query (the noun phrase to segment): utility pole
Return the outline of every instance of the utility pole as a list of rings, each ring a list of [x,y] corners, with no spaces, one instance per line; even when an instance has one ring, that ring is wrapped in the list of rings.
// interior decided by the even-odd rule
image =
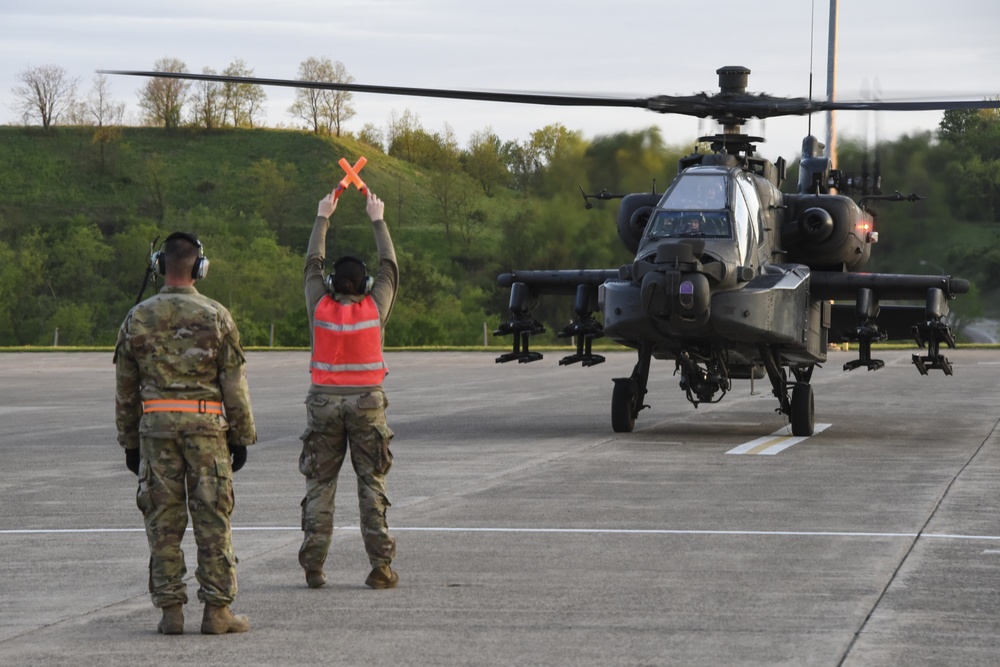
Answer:
[[[836,58],[838,14],[838,0],[830,0],[827,70],[827,100],[833,102],[836,98]],[[837,169],[836,124],[836,112],[832,110],[827,110],[827,136],[826,147],[827,155],[831,161],[831,168]]]

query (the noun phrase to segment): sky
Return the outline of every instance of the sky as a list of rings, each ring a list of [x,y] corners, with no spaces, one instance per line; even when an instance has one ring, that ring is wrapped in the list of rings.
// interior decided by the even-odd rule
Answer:
[[[719,67],[740,65],[751,69],[749,91],[799,97],[813,96],[826,97],[830,0],[598,0],[267,0],[173,0],[157,4],[122,0],[4,0],[0,8],[0,124],[17,124],[15,88],[18,73],[32,67],[55,64],[80,81],[81,98],[92,88],[97,69],[150,70],[159,58],[179,58],[192,73],[210,67],[219,72],[239,58],[260,77],[297,79],[299,64],[310,56],[342,62],[356,83],[443,88],[646,96],[717,91]],[[875,90],[884,99],[979,99],[1000,94],[1000,3],[995,0],[839,0],[836,87],[838,100],[865,99]],[[533,131],[558,122],[588,138],[658,126],[669,145],[692,146],[699,135],[716,133],[715,122],[633,109],[597,108],[587,109],[355,94],[352,103],[357,113],[344,127],[357,132],[367,122],[384,129],[392,116],[410,110],[429,133],[451,129],[463,146],[473,132],[490,129],[505,140],[527,141]],[[837,112],[836,125],[840,141],[853,137],[879,141],[937,128],[942,112]],[[806,116],[748,122],[743,131],[767,138],[757,152],[769,158],[795,159],[810,125]],[[286,112],[294,100],[294,89],[268,88],[267,126],[295,126],[296,120]],[[111,75],[110,94],[127,105],[127,114],[137,115],[137,93],[146,80]],[[812,133],[826,140],[826,114],[812,118]]]

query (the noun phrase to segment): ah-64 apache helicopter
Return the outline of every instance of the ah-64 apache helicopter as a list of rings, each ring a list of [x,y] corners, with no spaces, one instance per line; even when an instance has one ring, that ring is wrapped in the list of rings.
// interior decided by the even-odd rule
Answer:
[[[754,154],[761,139],[740,132],[747,119],[806,114],[829,110],[938,110],[1000,107],[997,100],[905,102],[881,101],[841,102],[747,94],[748,68],[719,68],[720,93],[634,98],[414,88],[165,72],[110,71],[105,73],[429,97],[551,105],[628,107],[717,119],[723,132],[698,140],[710,144],[712,153],[695,153],[680,160],[678,175],[663,194],[586,195],[584,200],[621,198],[617,221],[619,238],[635,256],[633,263],[614,269],[515,271],[498,276],[499,286],[510,288],[510,316],[495,333],[513,335],[513,349],[496,360],[530,362],[543,357],[529,348],[529,336],[545,331],[529,310],[540,294],[575,295],[575,319],[557,335],[575,339],[576,351],[559,362],[593,366],[605,360],[592,352],[592,341],[602,335],[639,352],[631,376],[614,379],[611,410],[613,430],[628,433],[643,408],[652,359],[673,360],[687,399],[693,404],[721,401],[735,379],[769,379],[781,413],[788,416],[794,436],[814,434],[814,398],[810,380],[816,366],[826,361],[829,343],[851,341],[858,343],[859,358],[846,363],[843,370],[880,368],[884,363],[871,357],[872,342],[912,337],[928,353],[911,357],[921,375],[937,368],[950,376],[952,368],[939,346],[956,347],[948,321],[948,301],[969,290],[969,282],[952,276],[862,273],[878,235],[868,201],[918,200],[917,195],[880,195],[877,174],[853,178],[834,168],[814,136],[804,138],[796,194],[784,194],[778,189],[786,174],[784,158],[773,163]],[[924,301],[924,305],[880,305],[881,300]],[[858,202],[843,193],[861,194]]]

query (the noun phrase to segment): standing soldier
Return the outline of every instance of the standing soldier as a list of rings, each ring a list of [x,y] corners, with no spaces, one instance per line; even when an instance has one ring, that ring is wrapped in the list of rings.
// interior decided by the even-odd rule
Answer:
[[[389,567],[395,554],[395,540],[387,530],[386,511],[390,504],[386,495],[386,475],[393,461],[389,446],[393,434],[385,420],[387,400],[381,383],[387,372],[382,353],[384,329],[394,303],[399,279],[394,248],[383,216],[385,204],[367,189],[366,208],[375,235],[379,264],[376,278],[369,277],[365,264],[355,257],[342,256],[333,264],[333,273],[324,279],[323,268],[330,217],[338,204],[333,193],[321,200],[308,246],[305,268],[305,292],[312,342],[311,372],[312,382],[307,398],[307,424],[298,468],[306,478],[306,495],[302,503],[303,542],[298,555],[309,587],[318,589],[328,581],[322,569],[332,540],[334,503],[338,475],[350,447],[351,461],[357,477],[361,532],[372,569],[364,584],[374,589],[391,588],[398,583],[398,574]]]
[[[232,473],[246,462],[247,446],[257,441],[245,371],[245,359],[236,325],[226,307],[198,293],[194,281],[206,276],[209,263],[196,236],[178,231],[169,236],[150,260],[166,281],[158,294],[134,306],[122,324],[116,346],[116,420],[119,442],[125,449],[127,467],[138,476],[137,504],[143,516],[150,549],[149,588],[154,606],[163,609],[158,631],[164,634],[183,634],[184,625],[182,606],[187,602],[184,555],[180,547],[190,511],[197,548],[198,598],[205,604],[201,633],[210,635],[249,630],[248,616],[233,614],[229,607],[237,594],[236,559],[232,544],[230,518],[234,503]]]

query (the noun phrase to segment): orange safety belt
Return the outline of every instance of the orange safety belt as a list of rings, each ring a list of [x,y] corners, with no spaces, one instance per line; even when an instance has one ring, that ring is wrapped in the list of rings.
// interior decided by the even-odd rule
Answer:
[[[153,399],[142,403],[144,413],[153,412],[180,412],[224,415],[222,402],[201,400],[173,399]]]

